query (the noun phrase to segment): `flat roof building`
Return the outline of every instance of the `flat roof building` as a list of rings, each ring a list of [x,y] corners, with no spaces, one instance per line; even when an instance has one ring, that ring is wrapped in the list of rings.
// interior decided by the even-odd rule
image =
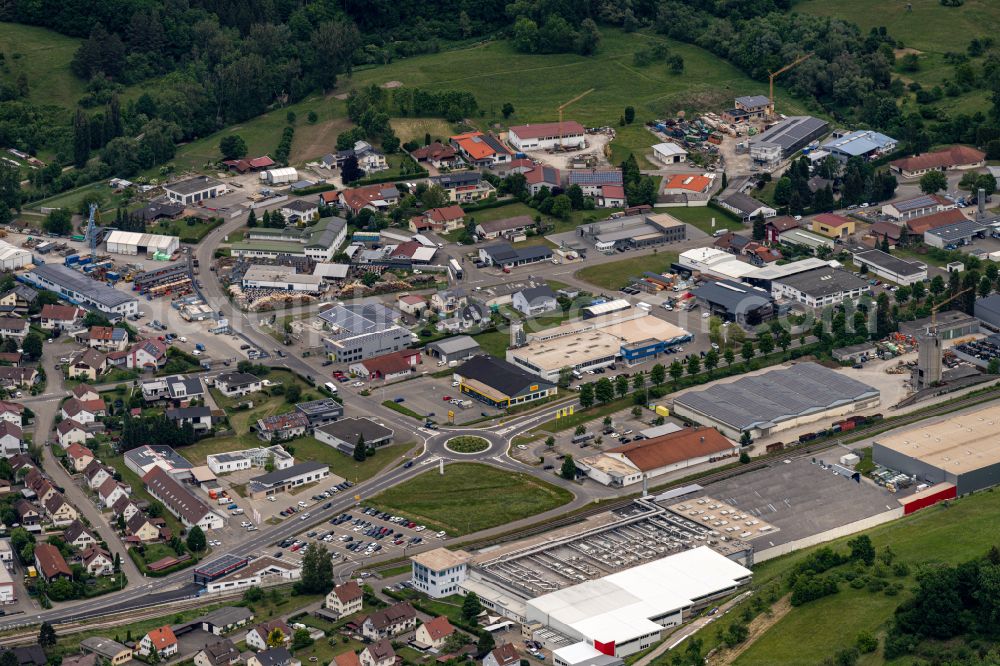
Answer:
[[[571,638],[590,643],[601,653],[622,657],[644,650],[658,642],[664,628],[679,625],[715,599],[728,595],[750,582],[752,575],[750,570],[705,546],[702,546],[594,580],[588,581],[529,600],[526,605],[527,622],[537,622]]]
[[[183,204],[194,204],[207,199],[215,197],[227,191],[225,184],[215,179],[203,175],[186,179],[162,186],[170,201]]]
[[[855,301],[869,288],[867,281],[845,270],[829,268],[820,268],[784,277],[772,282],[772,294],[776,300],[785,299],[797,302],[812,308],[816,308],[838,304],[846,300]]]
[[[676,415],[717,429],[730,438],[738,440],[745,430],[755,439],[822,419],[853,413],[878,406],[881,394],[878,389],[813,362],[806,362],[749,376],[744,376],[734,381],[719,381],[707,388],[686,392],[674,398],[673,409]]]
[[[394,434],[393,430],[369,418],[356,417],[344,419],[315,428],[314,435],[317,440],[335,448],[348,455],[352,455],[356,445],[363,437],[366,447],[377,447],[390,444]]]
[[[248,486],[251,497],[258,499],[278,494],[299,486],[320,481],[331,477],[328,464],[312,461],[298,463],[284,469],[279,469],[251,479]],[[333,483],[341,483],[343,479],[333,475]]]
[[[509,362],[487,355],[473,357],[454,370],[454,375],[459,384],[459,391],[463,394],[495,407],[504,408],[545,398],[557,394],[556,384],[544,381]]]
[[[36,267],[21,278],[35,286],[55,292],[64,299],[78,305],[95,309],[105,313],[123,316],[134,314],[138,311],[138,300],[132,296],[91,278],[84,274],[60,264],[43,264]]]
[[[861,130],[845,133],[835,133],[833,138],[822,144],[821,148],[829,153],[841,162],[845,162],[853,157],[858,157],[868,160],[875,159],[885,154],[891,153],[897,147],[897,141],[891,137],[871,130]]]
[[[966,220],[954,224],[937,227],[924,232],[924,241],[928,246],[939,248],[955,247],[970,244],[974,238],[984,238],[988,227],[980,222],[972,220]]]
[[[696,272],[722,279],[729,279],[737,281],[756,272],[757,268],[748,262],[742,261],[726,251],[711,247],[699,247],[680,253],[676,264],[692,272]]]
[[[705,310],[714,315],[720,316],[723,320],[737,323],[741,325],[755,326],[772,318],[774,314],[773,298],[769,291],[740,282],[729,280],[708,281],[691,291],[693,296],[705,305]]]
[[[244,289],[250,288],[273,289],[293,292],[318,293],[325,288],[324,280],[320,276],[308,274],[299,274],[293,266],[271,266],[255,264],[250,266],[242,278],[242,285]]]
[[[332,359],[341,363],[350,363],[401,350],[409,346],[414,340],[413,333],[395,323],[403,316],[397,311],[377,303],[365,304],[339,304],[320,313],[319,317],[328,333],[324,338],[324,349]]]
[[[918,427],[895,431],[877,436],[873,443],[873,458],[875,463],[906,474],[917,477],[918,481],[932,484],[946,482],[955,484],[958,496],[1000,484],[1000,439],[996,435],[1000,422],[1000,405],[993,404],[983,408],[939,418]]]
[[[899,332],[914,337],[928,330],[935,333],[942,340],[950,340],[980,333],[980,321],[976,317],[957,310],[936,313],[933,317],[926,317],[910,321],[899,321]]]
[[[926,264],[918,262],[904,260],[889,254],[881,250],[872,249],[853,253],[853,262],[855,266],[863,266],[867,267],[868,272],[886,280],[902,285],[909,285],[926,280],[928,276]]]
[[[750,138],[750,155],[753,160],[760,163],[772,164],[789,157],[806,146],[811,142],[818,139],[828,132],[829,124],[824,120],[809,116],[791,116],[779,122],[761,133]]]
[[[523,151],[532,150],[548,150],[556,147],[567,148],[582,148],[586,143],[584,127],[576,121],[568,120],[559,122],[540,123],[510,127],[508,131],[508,141],[515,149]]]

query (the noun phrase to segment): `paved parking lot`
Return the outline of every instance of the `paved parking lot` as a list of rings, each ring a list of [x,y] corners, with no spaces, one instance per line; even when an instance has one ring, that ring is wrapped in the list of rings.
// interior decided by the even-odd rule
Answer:
[[[864,479],[859,483],[813,463],[809,458],[797,458],[788,463],[776,462],[765,469],[748,473],[706,486],[706,494],[779,527],[779,532],[755,540],[755,546],[761,549],[809,536],[898,507],[898,503],[892,494]]]
[[[405,556],[407,548],[431,541],[446,539],[431,530],[400,516],[393,516],[363,507],[357,507],[353,510],[348,511],[322,525],[304,531],[294,539],[279,543],[282,555],[272,554],[279,557],[286,556],[293,558],[301,557],[303,547],[309,543],[322,542],[333,555],[336,562],[350,561],[361,567],[371,557],[392,556]]]
[[[428,374],[411,380],[397,382],[384,385],[379,380],[370,384],[362,381],[350,381],[339,385],[344,393],[357,392],[369,387],[373,395],[381,402],[391,400],[419,414],[430,417],[440,423],[447,422],[448,410],[455,411],[455,424],[468,422],[482,417],[484,412],[491,417],[503,412],[488,406],[459,392],[451,375],[439,379]],[[463,400],[468,403],[463,407],[444,399],[446,398]],[[432,364],[424,363],[428,372],[441,370]]]

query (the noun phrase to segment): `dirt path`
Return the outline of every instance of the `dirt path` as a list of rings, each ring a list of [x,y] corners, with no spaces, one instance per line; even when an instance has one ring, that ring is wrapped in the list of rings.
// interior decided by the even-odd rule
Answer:
[[[780,599],[772,606],[770,615],[764,614],[759,615],[748,625],[749,632],[748,637],[745,641],[734,648],[723,648],[717,651],[706,660],[707,666],[729,666],[742,654],[753,645],[755,641],[770,629],[791,610],[790,595],[786,595]]]

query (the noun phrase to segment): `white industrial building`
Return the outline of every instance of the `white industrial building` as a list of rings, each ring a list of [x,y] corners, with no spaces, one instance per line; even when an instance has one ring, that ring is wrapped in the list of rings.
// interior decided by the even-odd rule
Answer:
[[[432,550],[415,555],[411,557],[411,582],[415,589],[423,592],[433,598],[440,598],[455,594],[460,592],[460,585],[465,582],[468,576],[468,567],[471,557],[468,552],[461,550],[452,551],[444,548],[437,548]]]
[[[163,255],[170,256],[179,249],[179,237],[171,236],[115,230],[107,238],[107,251],[114,254],[133,255]]]
[[[873,249],[853,253],[853,262],[855,266],[866,266],[869,273],[900,285],[909,285],[927,280],[928,276],[926,263],[904,260],[879,250]]]
[[[276,470],[284,470],[295,464],[295,458],[280,445],[274,445],[267,447],[261,447],[207,455],[206,464],[213,473],[217,475],[255,468],[265,468],[269,462]]]
[[[680,145],[670,142],[664,142],[652,146],[653,156],[656,160],[664,164],[671,164],[686,162],[687,152]]]
[[[659,641],[663,629],[679,625],[714,600],[729,595],[752,580],[752,571],[706,546],[701,546],[600,578],[569,587],[529,600],[526,605],[527,622],[537,622],[571,638],[587,643],[603,654],[624,657],[646,649]]]
[[[585,145],[585,129],[579,122],[567,121],[534,124],[511,127],[508,132],[508,140],[511,146],[518,150],[550,150],[560,145],[565,148],[579,148]]]
[[[748,262],[742,261],[731,254],[720,249],[711,247],[703,247],[690,250],[680,253],[677,264],[691,271],[725,279],[730,279],[738,281],[742,278],[756,272],[757,268]]]
[[[279,168],[262,171],[259,176],[261,181],[270,185],[276,185],[292,183],[298,180],[298,175],[296,169],[291,167]]]
[[[10,244],[5,241],[0,240],[0,269],[10,271],[22,268],[32,263],[32,256],[30,252],[26,250]]]
[[[52,291],[71,303],[95,308],[109,314],[127,316],[138,312],[138,300],[134,297],[63,265],[62,264],[41,264],[23,276],[23,280],[36,287]]]
[[[169,200],[180,204],[194,204],[217,196],[226,192],[227,188],[225,184],[207,176],[197,176],[163,186]]]
[[[272,266],[256,264],[250,266],[244,275],[242,281],[242,288],[261,288],[274,289],[298,292],[316,293],[325,289],[325,284],[321,276],[310,274],[299,274],[294,267],[286,266]]]

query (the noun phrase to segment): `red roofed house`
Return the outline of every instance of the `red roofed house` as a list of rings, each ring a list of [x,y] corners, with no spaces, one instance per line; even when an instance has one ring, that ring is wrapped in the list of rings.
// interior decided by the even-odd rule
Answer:
[[[338,613],[342,617],[362,611],[363,595],[363,591],[356,581],[350,580],[337,586],[326,596],[326,608]]]
[[[557,147],[566,148],[582,148],[586,145],[585,130],[581,124],[575,121],[563,121],[516,126],[512,127],[508,130],[508,140],[513,147],[520,151],[537,150],[549,150]]]
[[[118,351],[123,351],[127,349],[129,340],[127,330],[123,328],[112,327],[108,326],[94,326],[89,329],[86,337],[88,346],[105,352]]]
[[[376,213],[385,210],[399,201],[399,192],[393,183],[387,184],[378,184],[348,189],[339,193],[339,202],[342,207],[348,208],[356,214],[366,207]]]
[[[389,640],[384,639],[380,639],[366,646],[359,656],[362,666],[394,666],[396,659],[396,655]]]
[[[420,350],[407,349],[360,361],[349,366],[349,371],[359,376],[370,380],[381,379],[387,381],[407,376],[415,372],[416,367],[421,361]]]
[[[972,169],[981,167],[985,165],[985,153],[967,146],[956,145],[940,150],[897,160],[890,162],[890,169],[905,178],[916,178],[930,171],[944,171],[950,169]]]
[[[226,160],[222,163],[230,169],[238,171],[240,173],[245,173],[249,171],[258,171],[263,170],[275,165],[275,162],[268,156],[256,157],[258,158],[234,160]]]
[[[812,221],[812,231],[830,238],[845,238],[853,234],[855,230],[855,220],[846,217],[830,213],[824,213],[814,217]]]
[[[712,183],[712,179],[700,174],[684,173],[671,175],[666,181],[663,186],[663,190],[668,193],[683,192],[704,193],[708,190]]]
[[[319,199],[318,203],[322,206],[336,206],[339,202],[339,192],[333,190],[330,190],[319,193],[318,198]]]
[[[620,185],[603,185],[600,189],[600,194],[595,197],[595,206],[606,208],[622,208],[626,206],[626,201],[624,187]]]
[[[428,145],[418,148],[410,153],[411,157],[418,162],[428,162],[435,167],[439,168],[443,166],[453,166],[458,160],[458,154],[454,146],[444,144],[439,141],[436,141]]]
[[[72,573],[69,567],[58,548],[48,543],[38,543],[35,547],[34,555],[35,561],[35,566],[39,574],[48,582],[61,578],[72,579]]]
[[[537,194],[543,187],[547,187],[550,191],[561,186],[561,175],[559,170],[549,166],[539,165],[524,173],[527,187],[532,195]]]
[[[22,415],[24,410],[24,406],[18,403],[0,400],[0,420],[8,421],[16,425],[21,426],[22,424]]]
[[[100,397],[98,392],[92,387],[82,382],[74,387],[71,392],[74,397],[83,401],[96,400]]]
[[[285,646],[289,645],[292,638],[293,632],[286,622],[280,619],[275,619],[260,624],[247,632],[245,640],[247,646],[260,650],[267,649],[267,640],[269,635],[276,629],[280,631],[284,637],[284,642]]]
[[[86,311],[79,307],[47,304],[42,309],[40,315],[40,326],[44,329],[66,329],[71,327],[86,315]]]
[[[72,471],[79,473],[84,471],[90,462],[94,460],[94,453],[88,448],[79,443],[71,443],[66,448],[67,455]]]
[[[443,232],[458,230],[464,225],[464,212],[460,206],[452,205],[447,207],[433,208],[418,216],[411,218],[409,227],[412,231],[417,232],[428,230]]]
[[[776,216],[766,220],[765,227],[765,241],[769,243],[777,243],[779,235],[782,233],[799,227],[799,222],[790,216]]]
[[[415,633],[415,638],[417,642],[435,649],[440,649],[445,643],[448,637],[456,631],[445,616],[439,616],[427,622],[418,627]]]
[[[128,352],[126,359],[126,367],[131,369],[160,368],[166,364],[167,356],[167,346],[161,341],[153,339],[150,339],[141,341],[134,345]]]
[[[334,662],[331,662],[330,666],[362,666],[359,656],[354,651],[349,650],[345,652],[334,656]]]
[[[92,546],[83,551],[81,558],[82,563],[90,575],[95,576],[108,576],[112,574],[114,570],[114,566],[112,557],[109,552],[97,546]]]
[[[483,658],[482,662],[483,666],[517,666],[520,662],[520,656],[514,646],[509,643],[505,643],[496,647]]]
[[[397,300],[397,306],[399,310],[407,314],[417,317],[428,307],[428,302],[424,297],[414,294],[406,294],[408,295],[399,296]]]
[[[483,166],[488,167],[500,165],[510,162],[512,158],[512,153],[501,141],[492,135],[479,132],[470,132],[450,137],[450,144],[455,147],[464,160],[471,165],[479,167]]]
[[[147,633],[139,642],[137,646],[139,655],[148,657],[155,650],[160,657],[168,657],[176,654],[178,647],[177,639],[169,625],[165,625]]]

